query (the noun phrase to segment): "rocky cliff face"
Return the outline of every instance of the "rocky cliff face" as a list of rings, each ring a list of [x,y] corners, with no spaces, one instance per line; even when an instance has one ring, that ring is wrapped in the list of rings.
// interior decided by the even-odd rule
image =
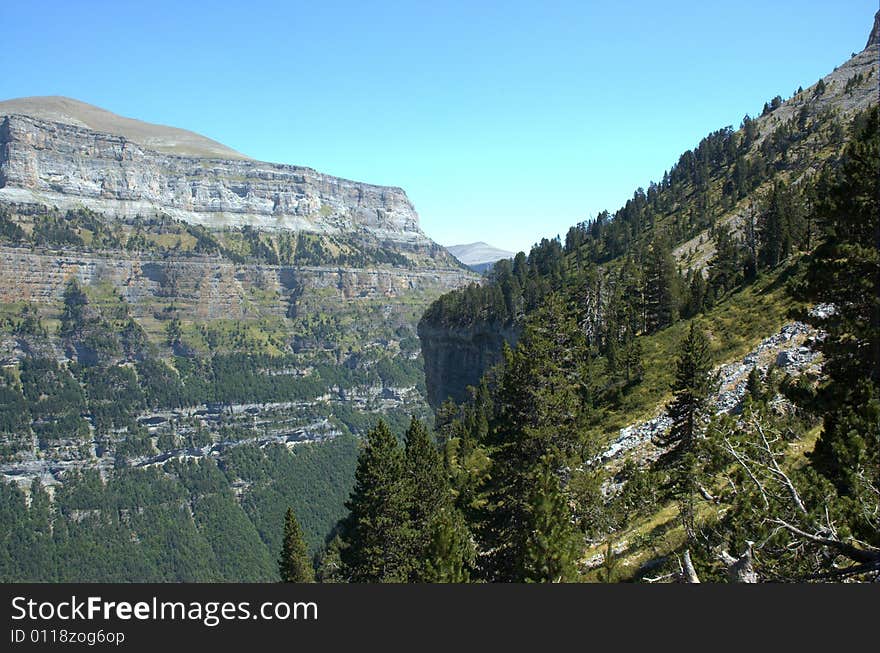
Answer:
[[[234,263],[212,257],[154,258],[135,256],[124,252],[91,254],[56,251],[33,251],[27,248],[0,246],[0,303],[25,302],[48,305],[60,301],[67,282],[73,278],[85,287],[106,284],[116,288],[138,317],[151,314],[153,301],[172,298],[188,317],[195,319],[241,319],[269,315],[283,317],[295,314],[298,300],[320,293],[323,303],[383,299],[392,303],[407,294],[424,293],[426,297],[467,283],[472,277],[464,270],[452,269],[411,270],[391,267],[359,268],[325,267],[297,267]],[[253,299],[258,292],[263,301],[256,303]]]
[[[458,403],[467,399],[467,386],[477,386],[484,372],[500,361],[504,343],[515,346],[520,334],[516,327],[499,328],[484,324],[478,324],[469,328],[452,329],[434,326],[424,322],[419,323],[418,333],[421,343],[429,405],[438,408],[448,397]]]
[[[870,48],[874,46],[880,45],[880,10],[875,14],[873,27],[866,45],[866,49]]]
[[[109,217],[127,218],[164,213],[182,221],[218,228],[249,225],[264,230],[292,230],[331,234],[356,234],[406,246],[428,246],[433,243],[421,232],[415,209],[402,189],[365,184],[329,176],[304,167],[259,162],[246,159],[201,158],[164,153],[142,146],[122,136],[18,114],[0,116],[0,205],[28,205],[55,206],[63,210],[84,207]]]
[[[393,421],[427,414],[414,326],[425,306],[443,293],[478,279],[421,231],[415,210],[403,190],[340,179],[302,167],[254,161],[198,134],[127,119],[65,98],[28,98],[0,103],[0,389],[22,401],[59,391],[50,378],[71,390],[41,414],[42,403],[20,420],[3,417],[28,411],[0,402],[0,476],[28,488],[35,477],[50,485],[64,481],[68,468],[93,468],[109,473],[123,457],[132,465],[157,465],[171,458],[212,458],[241,443],[297,443],[365,432],[380,414]],[[12,379],[28,365],[43,365],[48,372],[20,385]],[[135,404],[108,397],[125,385]],[[124,377],[111,391],[103,380]]]

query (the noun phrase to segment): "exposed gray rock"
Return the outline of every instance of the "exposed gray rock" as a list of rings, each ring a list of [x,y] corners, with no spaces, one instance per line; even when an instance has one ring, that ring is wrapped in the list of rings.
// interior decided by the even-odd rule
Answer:
[[[521,332],[517,326],[500,327],[493,324],[479,323],[471,327],[461,328],[435,327],[423,321],[418,326],[418,334],[421,342],[429,404],[437,409],[449,396],[456,402],[461,402],[468,398],[466,386],[477,386],[484,372],[500,361],[505,341],[514,348]]]
[[[218,228],[249,225],[265,230],[285,229],[328,234],[359,235],[421,248],[434,245],[421,231],[416,211],[402,189],[355,182],[322,174],[310,168],[240,159],[187,157],[151,150],[121,136],[18,114],[0,116],[0,204],[54,206],[63,210],[84,207],[110,217],[125,218],[163,213],[187,222]]]
[[[871,47],[880,45],[880,9],[875,14],[873,27],[866,45],[866,49]]]
[[[718,367],[719,389],[712,404],[714,414],[735,413],[741,408],[746,391],[747,378],[752,369],[756,367],[764,373],[771,362],[791,375],[796,376],[806,371],[816,363],[819,354],[804,344],[820,337],[812,328],[802,322],[792,322],[782,327],[780,331],[766,338],[741,359]],[[629,451],[648,444],[658,436],[665,434],[672,425],[664,406],[655,416],[645,421],[628,426],[620,430],[618,436],[599,457],[597,461],[610,461]],[[654,451],[649,455],[656,455],[660,451]],[[818,310],[827,310],[827,306]]]

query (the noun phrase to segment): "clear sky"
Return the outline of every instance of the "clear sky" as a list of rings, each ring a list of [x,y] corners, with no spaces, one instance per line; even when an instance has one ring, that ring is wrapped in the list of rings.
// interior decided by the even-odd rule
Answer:
[[[186,128],[207,135],[257,159],[304,165],[345,178],[404,187],[415,205],[427,235],[445,245],[482,240],[509,250],[527,249],[543,236],[564,235],[568,227],[605,209],[614,211],[640,186],[645,187],[709,132],[760,112],[765,100],[806,87],[864,47],[878,0],[606,1],[430,1],[184,2],[99,2],[4,2],[0,98],[55,94],[73,97],[130,117]]]

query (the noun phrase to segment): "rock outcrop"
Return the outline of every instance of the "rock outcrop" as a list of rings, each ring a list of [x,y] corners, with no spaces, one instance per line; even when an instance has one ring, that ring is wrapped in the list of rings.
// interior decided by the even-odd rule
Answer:
[[[761,341],[742,359],[722,365],[716,369],[719,380],[719,389],[711,401],[712,411],[716,414],[726,413],[735,414],[741,409],[747,390],[747,378],[752,369],[757,368],[763,375],[771,365],[795,377],[812,371],[818,373],[820,365],[818,360],[819,356],[815,348],[810,346],[820,334],[803,322],[793,322],[783,326],[779,331]],[[609,461],[636,449],[642,449],[642,458],[654,459],[662,452],[651,444],[655,438],[664,434],[671,428],[672,422],[664,405],[655,416],[645,421],[630,425],[621,429],[618,436],[598,458],[602,461]],[[828,309],[823,305],[813,310],[819,311]]]
[[[875,14],[873,27],[868,40],[866,44],[866,49],[870,48],[874,46],[880,45],[880,9]]]
[[[486,370],[499,362],[505,342],[514,347],[521,333],[517,327],[496,328],[491,325],[479,324],[467,329],[436,327],[421,321],[418,330],[424,363],[428,403],[437,408],[449,397],[458,403],[468,398],[467,386],[477,386]]]
[[[111,218],[129,218],[159,214],[212,228],[251,226],[264,230],[291,230],[365,237],[410,248],[434,245],[420,229],[417,213],[403,189],[366,184],[329,176],[305,167],[260,162],[241,158],[210,158],[173,154],[150,149],[123,136],[20,114],[0,114],[0,206],[55,206],[62,210],[84,207]]]

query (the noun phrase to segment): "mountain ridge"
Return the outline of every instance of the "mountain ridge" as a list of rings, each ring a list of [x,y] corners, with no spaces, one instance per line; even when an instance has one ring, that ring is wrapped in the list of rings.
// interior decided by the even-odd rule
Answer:
[[[143,146],[123,136],[20,114],[6,114],[0,122],[0,205],[15,207],[57,207],[63,210],[86,208],[115,220],[162,214],[187,222],[213,228],[249,226],[268,231],[284,230],[330,234],[363,234],[380,241],[390,241],[406,247],[438,248],[421,230],[417,212],[402,188],[379,186],[326,175],[310,168],[238,158],[221,159],[171,154]]]
[[[563,242],[573,268],[582,266],[582,245],[589,240],[595,243],[603,240],[590,234],[604,229],[609,242],[616,239],[615,246],[641,238],[645,246],[656,231],[668,233],[675,266],[704,275],[715,250],[712,228],[726,228],[740,237],[753,210],[749,198],[758,199],[773,189],[768,178],[753,177],[759,186],[750,188],[743,196],[726,195],[726,190],[737,176],[740,183],[759,170],[778,170],[782,178],[795,185],[818,170],[836,139],[830,133],[876,103],[880,38],[876,38],[880,16],[879,11],[866,49],[842,63],[809,88],[800,90],[785,101],[779,95],[766,103],[762,115],[744,122],[740,129],[723,128],[706,137],[696,149],[685,152],[673,168],[664,174],[664,184],[648,184],[649,193],[638,193],[613,215],[604,212],[602,221],[573,226]],[[545,239],[528,254],[527,260],[535,259],[534,275],[542,279],[529,293],[524,291],[525,278],[517,278],[517,287],[512,296],[501,298],[503,292],[511,293],[508,281],[489,281],[482,291],[465,289],[453,291],[429,308],[419,325],[429,396],[436,408],[447,396],[459,402],[467,398],[466,386],[478,384],[483,373],[500,360],[503,341],[514,346],[524,318],[540,302],[536,299],[560,283],[559,270],[543,268],[542,258],[552,259],[554,246],[563,249],[563,243]],[[715,189],[711,189],[712,166],[717,166],[718,152],[708,156],[716,159],[698,163],[696,153],[705,143],[704,157],[726,136],[744,138],[748,126],[750,144],[716,171]],[[673,172],[684,180],[679,191],[650,218],[640,215],[660,193]],[[598,265],[605,270],[616,256],[605,251],[599,257]],[[731,177],[723,186],[717,182],[721,172]],[[786,153],[771,167],[765,159],[778,157],[781,151]],[[702,221],[699,228],[693,224],[698,215]],[[631,225],[617,215],[630,216]],[[695,188],[700,183],[706,184],[702,191]],[[497,315],[496,307],[503,307],[502,315]],[[710,223],[704,221],[713,211]],[[804,132],[806,124],[815,125]]]
[[[251,158],[219,142],[192,131],[166,125],[151,123],[119,115],[97,106],[76,99],[63,96],[30,96],[0,101],[0,115],[19,114],[58,123],[80,127],[94,131],[108,133],[123,137],[144,147],[182,156],[191,156],[221,158],[249,159]]]

